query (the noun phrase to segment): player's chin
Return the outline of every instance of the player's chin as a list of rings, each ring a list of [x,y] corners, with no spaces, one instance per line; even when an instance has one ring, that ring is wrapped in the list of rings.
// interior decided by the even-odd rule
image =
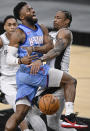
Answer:
[[[14,30],[9,32],[11,34],[16,31]]]
[[[33,18],[33,22],[36,23],[38,22],[38,19],[37,18]]]
[[[58,27],[56,26],[53,27],[55,28],[53,29],[58,30]]]
[[[54,29],[57,29],[58,28],[57,24],[54,24]]]
[[[33,20],[35,21],[39,21],[38,20],[36,16],[33,16]]]

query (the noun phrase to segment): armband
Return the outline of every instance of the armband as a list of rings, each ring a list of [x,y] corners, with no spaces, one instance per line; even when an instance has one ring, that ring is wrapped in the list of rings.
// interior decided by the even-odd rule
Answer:
[[[19,64],[18,61],[19,57],[18,59],[16,56],[18,49],[18,48],[12,46],[8,46],[7,49],[7,53],[8,51],[6,60],[7,64],[11,65],[15,65]]]

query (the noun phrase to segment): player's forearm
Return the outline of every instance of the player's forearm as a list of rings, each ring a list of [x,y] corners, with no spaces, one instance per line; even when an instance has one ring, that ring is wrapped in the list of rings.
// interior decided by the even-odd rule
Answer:
[[[32,49],[33,52],[37,52],[45,54],[50,50],[53,48],[53,44],[49,43],[51,44],[46,44],[42,46],[33,47],[33,51]]]
[[[42,62],[53,59],[54,58],[61,54],[61,53],[64,49],[64,43],[60,43],[62,44],[59,44],[52,49],[46,54],[40,58]]]
[[[60,52],[57,52],[53,49],[51,50],[46,54],[40,58],[42,62],[44,62],[48,60],[50,60],[54,58],[60,54]]]

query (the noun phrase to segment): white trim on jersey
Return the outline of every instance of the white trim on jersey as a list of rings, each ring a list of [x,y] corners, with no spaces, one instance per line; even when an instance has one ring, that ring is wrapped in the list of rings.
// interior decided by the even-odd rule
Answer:
[[[67,72],[69,71],[70,55],[70,47],[72,43],[73,39],[72,32],[71,33],[71,41],[69,46],[67,46],[67,47],[62,58],[61,65],[61,70]],[[56,32],[51,32],[49,33],[53,39],[53,40],[54,45],[56,41],[56,37],[58,33],[58,31]],[[53,59],[48,62],[50,66],[50,67],[55,68],[55,62],[56,58]],[[65,29],[65,28],[64,27],[64,29]],[[59,31],[60,31],[60,30],[59,29]]]

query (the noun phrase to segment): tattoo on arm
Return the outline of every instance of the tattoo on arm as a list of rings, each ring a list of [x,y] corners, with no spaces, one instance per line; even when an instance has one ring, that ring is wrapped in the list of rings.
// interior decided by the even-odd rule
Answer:
[[[54,48],[49,51],[48,53],[41,57],[41,61],[44,61],[52,59],[59,55],[60,55],[60,54],[64,49],[65,48],[64,45],[64,41],[61,39],[57,39],[56,43]]]
[[[53,42],[50,36],[47,36],[45,44],[42,46],[38,46],[34,47],[34,50],[32,51],[37,52],[45,54],[50,50],[53,48]]]

